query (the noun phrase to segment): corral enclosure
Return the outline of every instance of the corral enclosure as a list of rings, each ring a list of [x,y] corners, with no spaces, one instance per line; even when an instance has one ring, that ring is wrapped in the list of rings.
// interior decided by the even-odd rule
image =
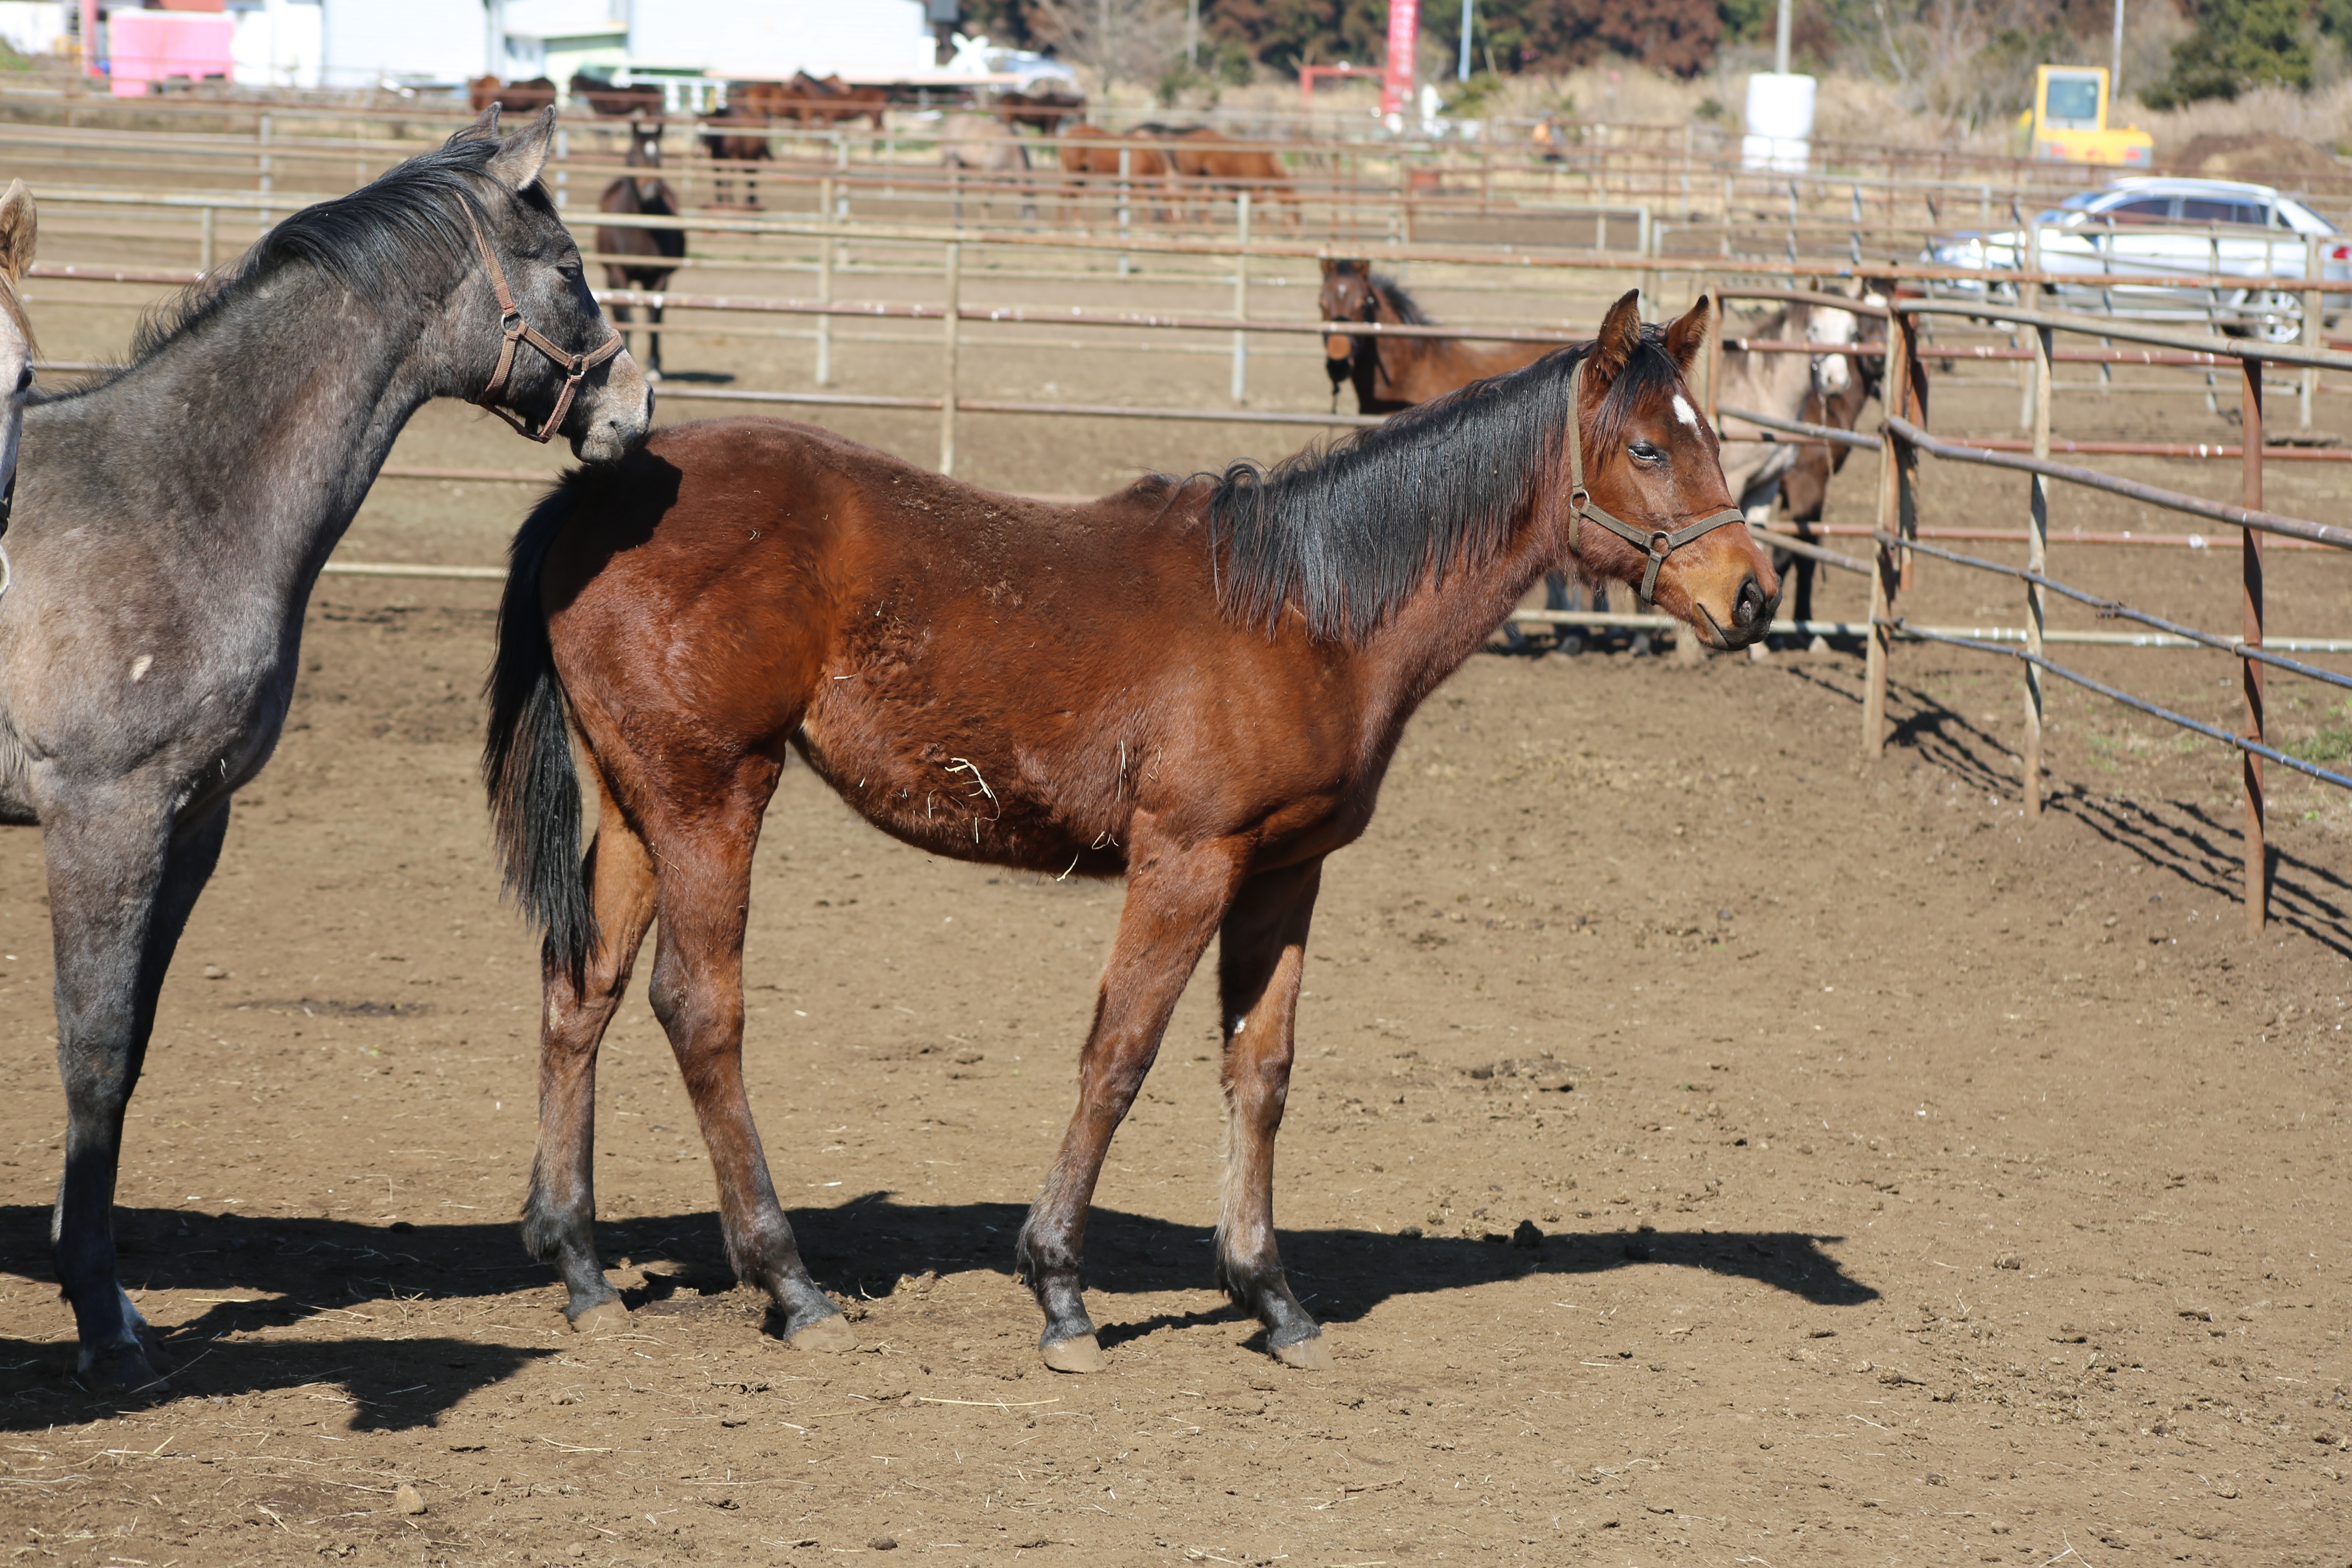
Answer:
[[[1286,1258],[1341,1358],[1328,1373],[1279,1368],[1205,1286],[1219,1139],[1211,1000],[1194,988],[1104,1175],[1089,1275],[1112,1370],[1083,1381],[1044,1372],[1010,1240],[1060,1129],[1118,889],[934,861],[879,838],[796,768],[771,810],[753,900],[748,1061],[772,1163],[818,1277],[849,1301],[865,1350],[828,1360],[781,1349],[724,1272],[701,1148],[651,1014],[633,998],[606,1045],[600,1182],[606,1253],[637,1314],[627,1336],[575,1339],[514,1232],[533,1132],[535,944],[497,904],[474,773],[495,582],[330,576],[314,600],[290,732],[238,818],[175,967],[128,1135],[120,1225],[127,1280],[181,1368],[167,1389],[100,1405],[71,1384],[71,1331],[42,1260],[58,1130],[37,837],[0,844],[0,1007],[26,1043],[5,1142],[6,1523],[28,1552],[79,1562],[816,1562],[889,1549],[946,1563],[2004,1562],[2135,1552],[2208,1563],[2335,1562],[2346,1535],[2344,1082],[2352,821],[2344,795],[2272,771],[2273,924],[2251,941],[2238,894],[2242,821],[2234,754],[2063,686],[2051,698],[2048,810],[2024,820],[2017,672],[1979,653],[1897,644],[1884,757],[1860,757],[1861,658],[1787,650],[1766,660],[1480,657],[1415,720],[1371,833],[1332,862],[1310,961],[1279,1197]],[[470,477],[383,480],[340,556],[494,568],[532,489],[479,477],[543,461],[470,408],[425,411],[393,462]],[[1228,336],[971,329],[959,372],[965,398],[1211,408],[1230,403]],[[964,413],[956,469],[983,485],[1060,493],[1285,453],[1309,429]],[[2112,496],[2055,495],[2052,573],[2200,626],[2235,626],[2234,548],[2068,544],[2066,533],[2192,531]],[[965,303],[1230,311],[1231,279],[1142,247],[1126,266],[1080,253],[1002,277],[965,256]],[[2233,381],[2061,365],[2057,433],[2080,440],[2231,442]],[[812,389],[816,342],[805,320],[680,312],[670,390]],[[1639,261],[1574,288],[1416,262],[1413,283],[1437,320],[1585,325]],[[2242,723],[2235,658],[2079,645],[2070,664],[2224,730]],[[834,328],[834,384],[856,395],[938,395],[937,320]],[[54,361],[119,356],[148,286],[39,280],[31,307]],[[54,204],[43,260],[152,270],[191,265],[194,239]],[[2278,550],[2269,558],[2272,636],[2338,638],[2352,583],[2340,552]],[[1920,530],[2022,530],[2024,477],[1930,466],[1919,480]],[[935,304],[939,247],[853,239],[836,256],[835,298]],[[2020,590],[1920,556],[1902,607],[1926,624],[2016,626]],[[2004,363],[1935,376],[1938,434],[2017,436],[2020,384]],[[1248,408],[1309,416],[1328,406],[1318,341],[1304,335],[1251,345]],[[2324,758],[2350,723],[2336,691],[2271,671],[2272,740]],[[937,408],[790,409],[925,462],[938,455]],[[2284,454],[2267,472],[2272,510],[2340,521],[2347,468]],[[1313,319],[1311,257],[1252,261],[1253,318]],[[2238,467],[2114,457],[2100,467],[2228,500]],[[1864,528],[1877,515],[1876,460],[1864,453],[1832,481],[1826,523]],[[752,258],[687,279],[714,293],[808,295]],[[1828,574],[1817,614],[1864,620],[1860,578]],[[2341,395],[2321,384],[2314,424],[2343,426]],[[663,419],[745,407],[670,397]],[[2019,563],[2021,541],[1957,542]]]

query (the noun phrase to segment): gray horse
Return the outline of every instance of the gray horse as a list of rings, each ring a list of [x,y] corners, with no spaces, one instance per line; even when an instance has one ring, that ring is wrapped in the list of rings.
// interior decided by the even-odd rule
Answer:
[[[53,1236],[58,1280],[78,1321],[80,1374],[92,1385],[133,1389],[155,1382],[157,1356],[118,1280],[110,1216],[125,1109],[140,1073],[166,966],[221,850],[234,791],[258,773],[277,744],[294,685],[305,606],[313,584],[410,415],[434,396],[471,397],[542,441],[560,433],[589,461],[619,458],[650,424],[649,389],[588,291],[577,249],[538,181],[553,133],[553,110],[501,142],[495,108],[441,148],[406,162],[354,194],[294,213],[224,274],[198,285],[140,331],[130,365],[77,391],[36,399],[24,418],[15,521],[5,539],[16,579],[0,602],[0,821],[43,827],[53,928],[58,1047],[69,1118]]]

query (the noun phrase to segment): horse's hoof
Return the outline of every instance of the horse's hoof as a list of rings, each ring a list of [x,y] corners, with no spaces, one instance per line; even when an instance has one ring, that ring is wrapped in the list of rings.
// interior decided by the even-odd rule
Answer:
[[[784,1336],[784,1342],[796,1351],[815,1353],[838,1353],[855,1351],[858,1340],[844,1317],[837,1313],[830,1313],[814,1321],[796,1331]]]
[[[1329,1370],[1335,1362],[1326,1340],[1320,1334],[1273,1348],[1272,1353],[1278,1361],[1295,1369],[1311,1371]]]
[[[625,1331],[629,1327],[630,1314],[625,1304],[616,1299],[597,1303],[574,1316],[567,1314],[567,1322],[572,1333],[583,1335],[596,1335]]]
[[[1095,1334],[1087,1333],[1051,1342],[1041,1347],[1041,1355],[1048,1368],[1058,1372],[1075,1373],[1093,1373],[1104,1370],[1106,1361]]]
[[[82,1352],[78,1368],[78,1379],[94,1394],[121,1396],[158,1388],[164,1381],[164,1370],[159,1370],[157,1362],[151,1362],[142,1345],[130,1344]]]

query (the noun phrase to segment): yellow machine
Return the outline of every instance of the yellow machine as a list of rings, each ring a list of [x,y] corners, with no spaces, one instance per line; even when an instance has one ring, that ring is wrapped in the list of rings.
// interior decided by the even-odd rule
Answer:
[[[2031,157],[2041,160],[2119,166],[2143,171],[2152,168],[2153,137],[2133,127],[2109,128],[2109,74],[2104,67],[2038,66],[2032,108],[2019,117],[2019,128],[2027,133]]]

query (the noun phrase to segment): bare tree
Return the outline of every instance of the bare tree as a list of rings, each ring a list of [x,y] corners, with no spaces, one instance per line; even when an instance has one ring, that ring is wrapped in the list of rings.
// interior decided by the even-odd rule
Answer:
[[[1113,79],[1154,82],[1168,69],[1183,40],[1186,13],[1181,0],[1030,0],[1029,16],[1039,37],[1054,44],[1060,57],[1094,73],[1106,98]]]

